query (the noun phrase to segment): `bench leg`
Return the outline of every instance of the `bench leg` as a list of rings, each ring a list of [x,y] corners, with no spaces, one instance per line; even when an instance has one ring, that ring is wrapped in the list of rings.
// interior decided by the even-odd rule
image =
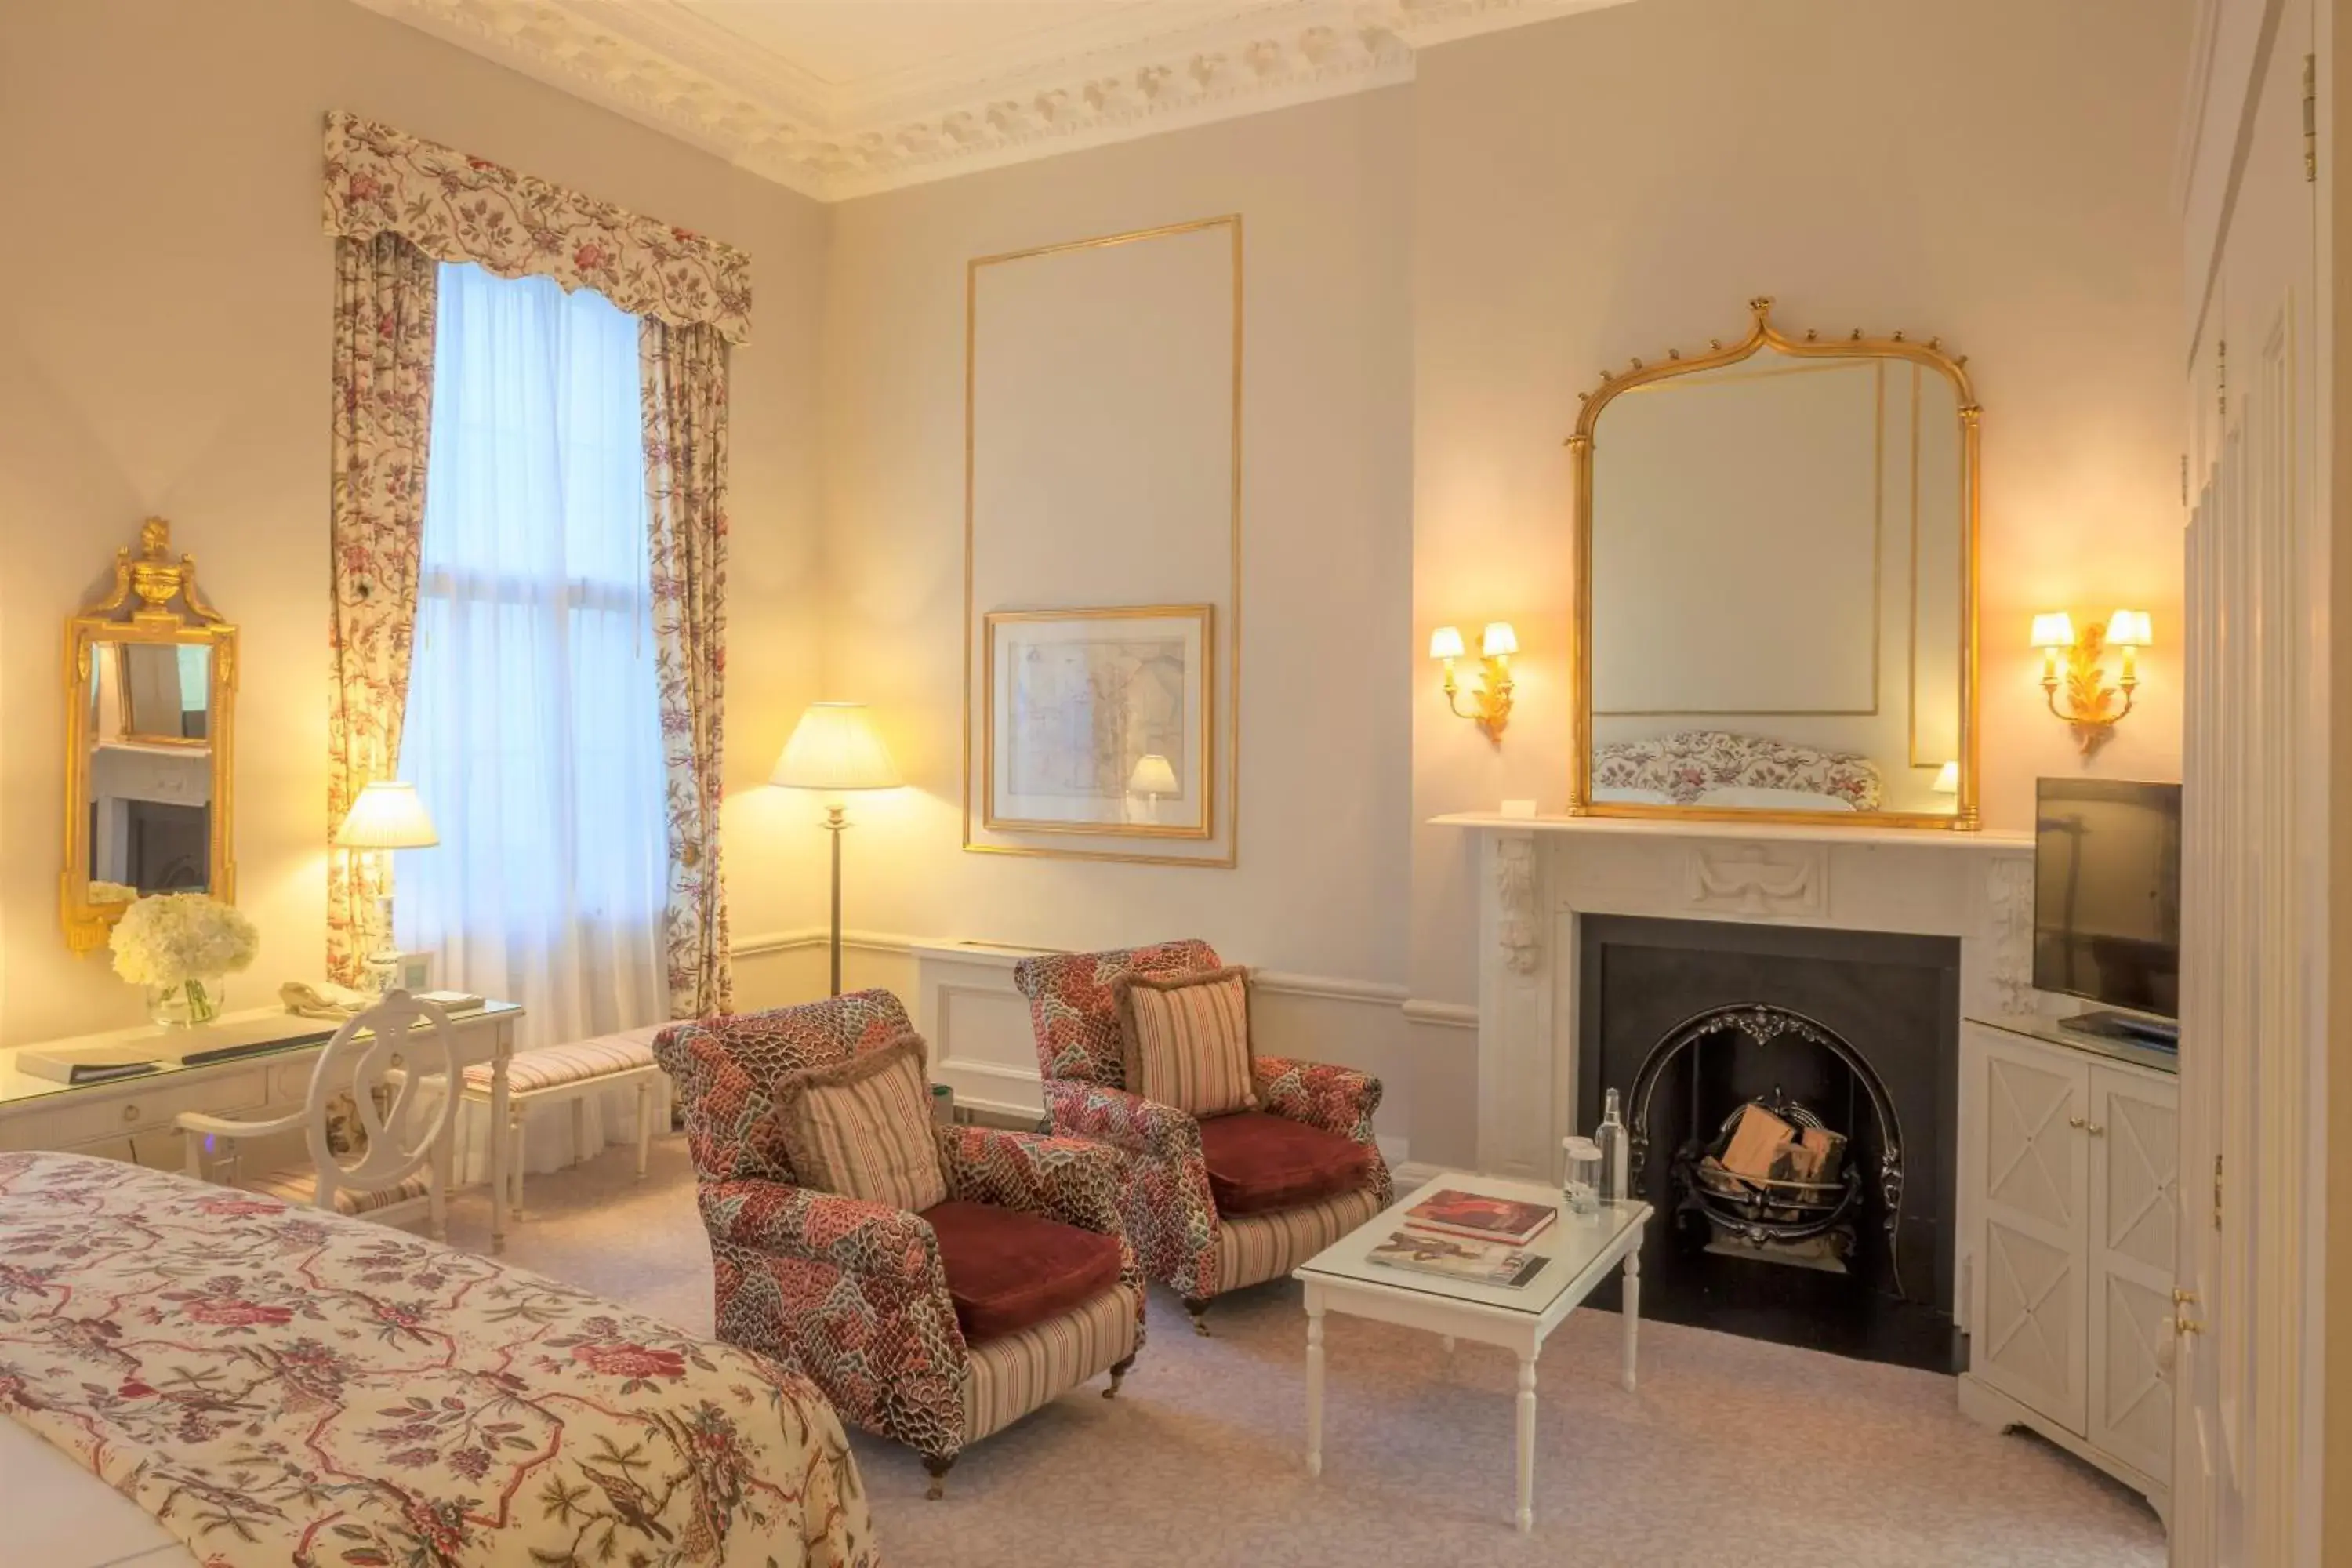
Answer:
[[[587,1092],[574,1094],[572,1100],[572,1164],[583,1163],[591,1156],[588,1135],[590,1106]]]
[[[649,1150],[653,1128],[654,1084],[650,1079],[640,1079],[636,1090],[636,1154],[635,1175],[637,1180],[642,1181],[647,1176]]]

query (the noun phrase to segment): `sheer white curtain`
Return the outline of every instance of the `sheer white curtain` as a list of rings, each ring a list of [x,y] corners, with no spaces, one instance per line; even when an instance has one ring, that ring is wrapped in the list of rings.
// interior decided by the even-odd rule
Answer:
[[[568,295],[550,279],[500,279],[470,264],[440,267],[433,414],[415,650],[401,766],[436,821],[441,844],[397,857],[396,910],[403,946],[435,952],[440,984],[520,1001],[528,1010],[521,1044],[558,1043],[657,1021],[666,1016],[664,771],[652,637],[636,319],[586,289]]]

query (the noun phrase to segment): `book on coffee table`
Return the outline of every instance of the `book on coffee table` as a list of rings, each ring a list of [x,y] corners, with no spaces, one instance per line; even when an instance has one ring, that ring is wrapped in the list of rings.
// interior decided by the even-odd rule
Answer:
[[[1516,1289],[1526,1286],[1550,1260],[1507,1246],[1406,1228],[1393,1233],[1365,1254],[1367,1262],[1469,1282]]]
[[[1558,1218],[1558,1207],[1444,1188],[1406,1211],[1406,1223],[1419,1230],[1521,1247],[1549,1227]]]

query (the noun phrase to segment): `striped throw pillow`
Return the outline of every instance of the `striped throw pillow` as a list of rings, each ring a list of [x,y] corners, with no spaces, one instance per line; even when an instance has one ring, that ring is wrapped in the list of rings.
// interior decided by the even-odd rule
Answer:
[[[1248,1027],[1247,968],[1233,966],[1189,973],[1127,976],[1117,982],[1126,1084],[1129,1091],[1203,1118],[1256,1108]]]
[[[802,1185],[919,1213],[948,1199],[949,1190],[935,1140],[922,1038],[911,1033],[842,1065],[792,1074],[778,1086],[775,1110],[785,1148]]]

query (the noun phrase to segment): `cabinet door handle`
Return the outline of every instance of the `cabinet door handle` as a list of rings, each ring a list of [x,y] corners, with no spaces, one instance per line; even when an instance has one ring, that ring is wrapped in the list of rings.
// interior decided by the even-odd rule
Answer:
[[[2177,1315],[2170,1320],[2170,1323],[2177,1334],[2183,1335],[2200,1333],[2205,1326],[2201,1322],[2183,1315]]]
[[[122,1110],[122,1121],[127,1123],[136,1122],[142,1114],[140,1106],[134,1102],[125,1104]]]
[[[2081,1116],[2069,1116],[2068,1121],[2069,1127],[2081,1131],[2093,1137],[2103,1136],[2106,1131],[2104,1125],[2089,1121]]]

